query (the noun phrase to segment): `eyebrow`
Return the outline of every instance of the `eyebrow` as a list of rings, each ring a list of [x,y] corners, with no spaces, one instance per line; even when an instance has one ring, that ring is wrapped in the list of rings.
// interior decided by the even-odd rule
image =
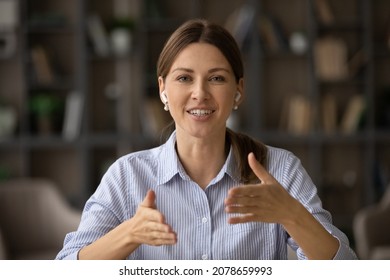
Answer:
[[[232,72],[229,69],[221,67],[215,67],[217,68],[212,68],[208,70],[208,73],[212,73],[220,71],[224,71],[228,73]],[[182,71],[190,73],[192,73],[195,71],[189,68],[181,67],[179,67],[172,70],[172,73],[178,71]]]

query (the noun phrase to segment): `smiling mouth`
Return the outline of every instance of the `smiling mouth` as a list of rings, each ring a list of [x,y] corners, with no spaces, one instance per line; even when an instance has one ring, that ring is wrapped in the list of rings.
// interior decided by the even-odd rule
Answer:
[[[194,116],[198,116],[199,117],[211,115],[214,111],[215,110],[209,110],[199,109],[195,109],[193,110],[189,110],[188,113]]]

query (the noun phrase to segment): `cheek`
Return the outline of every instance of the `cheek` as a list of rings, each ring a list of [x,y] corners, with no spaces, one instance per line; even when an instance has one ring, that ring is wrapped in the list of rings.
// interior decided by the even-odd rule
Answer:
[[[229,96],[230,97],[220,98],[218,103],[220,104],[223,109],[224,110],[231,111],[234,105],[234,99]]]
[[[181,98],[180,98],[174,97],[176,98],[171,98],[169,102],[169,111],[173,119],[175,119],[185,112],[185,101]]]

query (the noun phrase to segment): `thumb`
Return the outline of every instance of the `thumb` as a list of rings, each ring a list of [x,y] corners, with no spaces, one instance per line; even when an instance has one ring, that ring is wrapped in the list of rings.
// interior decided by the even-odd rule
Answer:
[[[149,190],[146,195],[144,199],[141,204],[141,206],[151,208],[156,209],[156,205],[155,202],[156,196],[154,191],[150,190]]]
[[[255,157],[255,156],[252,151],[248,156],[248,162],[250,167],[254,173],[260,180],[263,183],[269,182],[270,181],[272,177]]]

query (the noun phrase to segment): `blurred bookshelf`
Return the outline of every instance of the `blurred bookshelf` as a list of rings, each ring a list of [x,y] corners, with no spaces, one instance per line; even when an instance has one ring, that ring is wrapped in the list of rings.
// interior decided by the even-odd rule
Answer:
[[[193,0],[185,1],[163,0],[124,0],[106,1],[102,0],[36,1],[20,0],[15,2],[17,11],[8,28],[0,28],[0,35],[6,38],[13,47],[0,57],[0,108],[10,108],[15,120],[13,126],[0,134],[0,178],[4,181],[8,178],[28,176],[37,177],[43,176],[53,179],[72,203],[81,207],[97,186],[107,166],[120,156],[130,152],[155,146],[160,143],[160,131],[171,120],[159,102],[156,69],[157,59],[165,41],[173,30],[188,18],[203,17],[224,25],[234,34],[242,49],[245,66],[245,79],[246,100],[236,115],[236,129],[254,136],[267,144],[289,149],[299,157],[318,188],[324,207],[332,213],[336,225],[350,234],[353,217],[357,210],[378,200],[390,181],[390,39],[390,2],[385,0],[298,0],[294,1],[250,0]],[[38,123],[38,110],[51,111],[50,122]]]

